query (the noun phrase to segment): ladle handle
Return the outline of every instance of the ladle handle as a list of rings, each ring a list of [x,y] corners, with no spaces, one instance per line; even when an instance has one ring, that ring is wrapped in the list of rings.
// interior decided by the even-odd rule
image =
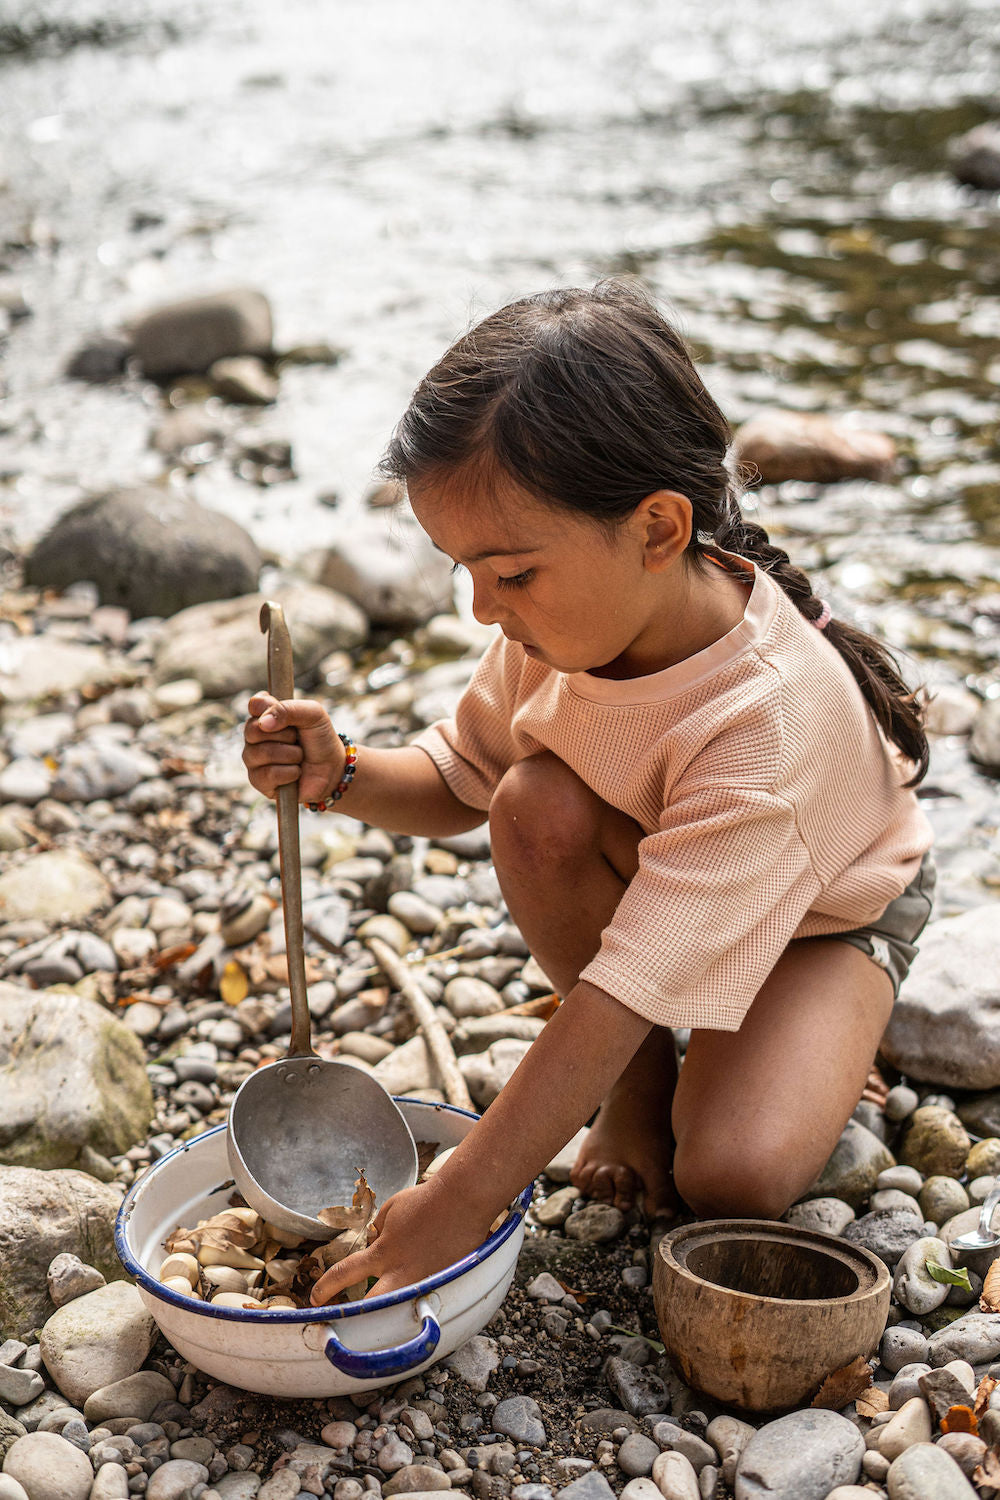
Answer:
[[[291,1040],[288,1057],[313,1056],[305,971],[298,799],[297,782],[276,788],[280,874],[288,975],[292,1013]],[[294,697],[294,667],[290,636],[281,605],[267,600],[261,607],[260,628],[267,636],[267,667],[268,689],[273,697],[286,702]]]
[[[982,1204],[978,1228],[979,1235],[984,1239],[994,1237],[992,1227],[992,1221],[994,1213],[1000,1201],[1000,1176]]]

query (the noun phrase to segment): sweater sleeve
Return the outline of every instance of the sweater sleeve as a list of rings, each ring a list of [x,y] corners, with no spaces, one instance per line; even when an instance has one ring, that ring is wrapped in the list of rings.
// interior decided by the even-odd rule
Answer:
[[[639,843],[639,867],[602,937],[600,949],[581,976],[656,1024],[737,1031],[756,994],[819,892],[820,885],[797,827],[793,807],[768,790],[717,785],[695,787],[673,800],[662,815],[659,828]]]
[[[429,755],[454,794],[468,806],[486,811],[500,778],[519,756],[510,730],[523,654],[516,645],[499,636],[489,646],[459,702],[453,719],[437,721],[411,741]]]

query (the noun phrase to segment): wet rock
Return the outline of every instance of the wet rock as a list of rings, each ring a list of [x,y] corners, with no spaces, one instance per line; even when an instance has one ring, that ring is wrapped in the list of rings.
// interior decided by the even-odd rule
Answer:
[[[110,687],[122,674],[122,668],[101,649],[48,635],[20,637],[4,641],[3,661],[0,665],[0,702],[13,703],[41,702],[47,698],[65,695],[86,687]]]
[[[852,1423],[836,1412],[810,1409],[794,1412],[762,1427],[747,1444],[740,1459],[735,1478],[735,1500],[823,1500],[836,1485],[855,1483],[861,1472],[861,1463],[865,1448],[864,1439]]]
[[[605,1244],[619,1238],[624,1231],[625,1222],[623,1213],[613,1205],[596,1202],[588,1202],[580,1209],[570,1214],[564,1225],[565,1234],[572,1239],[593,1244]]]
[[[0,984],[0,1071],[16,1056],[17,1068],[7,1070],[7,1080],[0,1094],[0,1159],[14,1166],[55,1168],[77,1164],[85,1145],[105,1157],[122,1153],[144,1137],[152,1116],[152,1096],[141,1047],[134,1034],[102,1006],[73,993],[58,991],[29,992],[13,985]]]
[[[949,154],[953,173],[959,182],[977,189],[992,192],[1000,190],[1000,125],[992,122],[986,122],[974,128],[952,143]]]
[[[981,907],[933,922],[922,936],[920,948],[891,1016],[880,1047],[888,1063],[913,1077],[963,1089],[989,1089],[1000,1075],[1000,923],[984,921]]]
[[[62,802],[90,802],[102,798],[113,799],[129,791],[140,782],[158,775],[160,765],[153,757],[131,746],[119,744],[94,734],[84,742],[67,747],[61,755],[59,767],[51,787],[51,796]]]
[[[784,1216],[786,1222],[799,1228],[835,1235],[843,1235],[854,1218],[854,1210],[839,1198],[821,1197],[792,1205]]]
[[[546,1441],[546,1434],[538,1404],[529,1396],[517,1395],[501,1401],[493,1408],[491,1420],[495,1430],[519,1444],[531,1447],[542,1447]]]
[[[145,1308],[136,1288],[128,1283],[116,1280],[56,1310],[42,1328],[40,1339],[42,1358],[56,1385],[72,1404],[82,1405],[97,1390],[137,1373],[149,1351],[155,1331],[155,1324]]]
[[[894,1267],[908,1248],[920,1238],[922,1230],[922,1220],[907,1209],[892,1208],[872,1212],[847,1225],[843,1233],[843,1238],[853,1244],[859,1245],[875,1253],[890,1267]]]
[[[841,1199],[857,1211],[870,1195],[879,1173],[895,1164],[895,1159],[887,1147],[868,1129],[854,1120],[849,1120],[830,1158],[819,1177],[804,1196],[808,1199],[831,1197]]]
[[[78,922],[109,901],[110,891],[104,876],[83,855],[72,849],[58,849],[35,854],[7,871],[0,878],[0,922],[38,921],[49,924]]]
[[[46,1279],[51,1301],[56,1308],[105,1284],[107,1279],[97,1268],[86,1264],[75,1254],[62,1252],[53,1259],[48,1268]]]
[[[654,1462],[652,1471],[654,1480],[664,1500],[700,1500],[700,1491],[696,1472],[687,1458],[680,1452],[668,1451],[660,1454]]]
[[[86,501],[65,512],[35,546],[26,564],[26,576],[32,584],[62,587],[86,577],[97,585],[102,603],[120,605],[136,616],[169,615],[202,602],[246,594],[255,589],[261,564],[259,551],[247,532],[234,521],[175,491],[148,487],[118,491]]]
[[[225,401],[237,404],[256,406],[264,406],[272,404],[277,400],[279,392],[279,382],[260,359],[252,356],[235,356],[215,361],[207,372],[217,395]]]
[[[422,624],[452,607],[453,581],[448,559],[436,550],[408,511],[374,511],[345,528],[337,543],[324,555],[318,581],[354,600],[374,624],[404,630]]]
[[[977,714],[972,726],[968,747],[970,757],[985,769],[993,774],[1000,774],[1000,700],[990,699],[983,703]]]
[[[195,606],[174,616],[165,626],[156,647],[155,676],[160,683],[179,677],[196,678],[207,698],[224,698],[263,685],[264,670],[259,615],[264,596],[257,594]],[[298,583],[274,589],[272,597],[282,605],[292,633],[296,675],[308,674],[330,651],[358,647],[367,636],[367,623],[357,607],[341,595],[315,585]]]
[[[604,1377],[621,1406],[634,1417],[640,1418],[654,1412],[662,1412],[669,1404],[664,1383],[655,1373],[616,1356],[612,1356],[605,1362]]]
[[[133,326],[132,333],[135,354],[145,374],[156,379],[178,374],[207,372],[216,361],[231,356],[249,355],[267,357],[271,351],[273,336],[271,311],[267,298],[257,290],[240,288],[167,304],[148,312]]]
[[[53,1432],[31,1432],[18,1439],[7,1452],[3,1465],[4,1473],[22,1485],[30,1500],[88,1500],[95,1473],[88,1457],[72,1444]]]
[[[762,413],[739,428],[734,438],[734,455],[741,465],[756,469],[763,483],[777,483],[789,480],[828,482],[851,478],[888,479],[894,471],[896,452],[894,442],[884,434],[857,429],[819,414],[775,410]]]
[[[895,1459],[889,1470],[886,1482],[890,1500],[975,1500],[976,1492],[952,1458],[936,1444],[926,1442],[909,1447]]]
[[[451,1353],[444,1361],[445,1365],[471,1389],[481,1393],[486,1391],[490,1375],[500,1365],[500,1353],[495,1340],[485,1335],[476,1335]]]
[[[958,1177],[962,1175],[971,1143],[964,1126],[951,1110],[935,1105],[925,1105],[916,1111],[910,1121],[900,1149],[900,1157],[904,1164],[913,1166],[928,1178],[935,1176]]]

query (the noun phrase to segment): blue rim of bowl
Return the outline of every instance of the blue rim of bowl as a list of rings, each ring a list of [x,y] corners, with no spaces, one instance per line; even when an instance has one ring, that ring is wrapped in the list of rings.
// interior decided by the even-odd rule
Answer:
[[[117,1215],[115,1226],[115,1248],[121,1263],[138,1284],[159,1300],[186,1312],[226,1321],[276,1323],[325,1322],[344,1319],[397,1306],[426,1296],[485,1262],[521,1227],[532,1197],[533,1184],[529,1184],[518,1197],[501,1226],[487,1237],[481,1245],[460,1260],[429,1277],[393,1292],[365,1300],[309,1309],[256,1310],[221,1307],[185,1296],[166,1287],[141,1266],[127,1243],[128,1223],[135,1205],[135,1191],[150,1175],[146,1173],[127,1192]],[[149,1173],[157,1171],[201,1141],[228,1129],[225,1123],[213,1127],[179,1146],[160,1159],[149,1169]],[[443,1110],[475,1120],[480,1119],[476,1113],[453,1105],[441,1104],[401,1096],[395,1102],[436,1111]]]

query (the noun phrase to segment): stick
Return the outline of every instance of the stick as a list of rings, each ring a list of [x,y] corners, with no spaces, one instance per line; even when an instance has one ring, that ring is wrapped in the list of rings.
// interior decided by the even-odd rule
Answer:
[[[422,1033],[429,1052],[442,1080],[448,1103],[472,1111],[474,1107],[458,1063],[450,1039],[427,996],[407,971],[399,956],[381,939],[375,936],[366,939],[366,944],[391,983],[406,1001]]]

